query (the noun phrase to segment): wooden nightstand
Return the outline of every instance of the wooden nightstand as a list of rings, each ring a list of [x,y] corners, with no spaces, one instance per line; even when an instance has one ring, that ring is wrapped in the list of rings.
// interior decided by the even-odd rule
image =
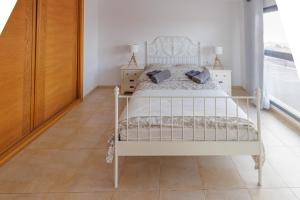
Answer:
[[[144,65],[140,65],[136,67],[130,66],[132,67],[128,67],[128,65],[125,65],[120,68],[121,73],[121,94],[129,93],[133,93],[136,87],[137,81],[137,80],[144,70]]]
[[[232,94],[231,74],[231,70],[223,69],[212,69],[211,67],[207,67],[209,70],[211,74],[213,80],[217,81],[220,85],[223,90],[227,92],[227,94],[231,96]]]

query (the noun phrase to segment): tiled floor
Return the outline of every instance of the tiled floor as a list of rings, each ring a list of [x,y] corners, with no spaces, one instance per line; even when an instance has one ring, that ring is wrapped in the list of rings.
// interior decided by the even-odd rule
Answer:
[[[113,96],[112,89],[98,89],[85,99],[82,104],[75,108],[54,126],[6,164],[0,168],[0,199],[24,199],[28,200],[45,199],[76,199],[104,199],[137,199],[150,200],[154,199],[171,200],[181,199],[190,200],[198,199],[254,200],[258,199],[275,200],[300,200],[300,131],[270,112],[262,112],[262,119],[263,138],[266,147],[267,157],[263,172],[263,188],[257,188],[257,173],[254,169],[254,164],[250,156],[218,157],[159,157],[125,158],[121,159],[120,187],[117,191],[113,187],[113,166],[105,163],[106,143],[113,130]],[[243,91],[236,90],[235,95],[243,94]],[[254,108],[251,113],[255,113]]]

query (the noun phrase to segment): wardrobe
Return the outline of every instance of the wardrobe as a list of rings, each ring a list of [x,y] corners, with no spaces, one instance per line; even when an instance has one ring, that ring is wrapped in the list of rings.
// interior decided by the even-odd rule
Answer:
[[[1,93],[0,102],[0,163],[6,160],[40,134],[56,120],[64,114],[68,109],[82,98],[82,83],[81,79],[82,75],[81,61],[82,47],[82,20],[83,0],[18,0],[16,5],[0,37],[0,89]]]

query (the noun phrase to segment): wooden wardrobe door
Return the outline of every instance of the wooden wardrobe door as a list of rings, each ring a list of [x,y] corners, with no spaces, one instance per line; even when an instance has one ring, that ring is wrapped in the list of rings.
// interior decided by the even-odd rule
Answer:
[[[35,111],[35,127],[40,125],[63,109],[65,107],[71,104],[77,97],[78,59],[78,37],[79,9],[78,0],[38,0],[37,35],[36,76]]]
[[[32,83],[33,52],[34,14],[35,4],[34,0],[18,0],[16,5],[7,23],[5,28],[0,36],[0,89],[1,93],[0,104],[0,154],[7,149],[7,148],[20,140],[24,135],[29,133],[31,128],[31,107]]]

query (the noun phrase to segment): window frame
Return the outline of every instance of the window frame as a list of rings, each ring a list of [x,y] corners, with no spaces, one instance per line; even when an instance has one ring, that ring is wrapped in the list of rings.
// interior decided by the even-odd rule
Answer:
[[[293,55],[290,53],[283,52],[277,51],[266,49],[264,51],[264,55],[270,57],[272,57],[288,61],[294,62]]]
[[[276,4],[271,6],[265,7],[263,9],[264,14],[265,13],[274,12],[278,11],[278,7]]]
[[[299,116],[295,113],[286,107],[290,107],[283,102],[279,103],[276,99],[276,97],[274,97],[270,96],[270,104],[278,109],[290,117],[294,119],[298,122],[300,122],[300,116]],[[269,49],[264,49],[264,56],[266,56],[280,59],[288,61],[294,62],[294,59],[292,54],[290,53],[283,52],[271,50]],[[263,10],[264,14],[267,13],[274,12],[278,12],[278,7],[276,4],[268,7],[264,7]]]

